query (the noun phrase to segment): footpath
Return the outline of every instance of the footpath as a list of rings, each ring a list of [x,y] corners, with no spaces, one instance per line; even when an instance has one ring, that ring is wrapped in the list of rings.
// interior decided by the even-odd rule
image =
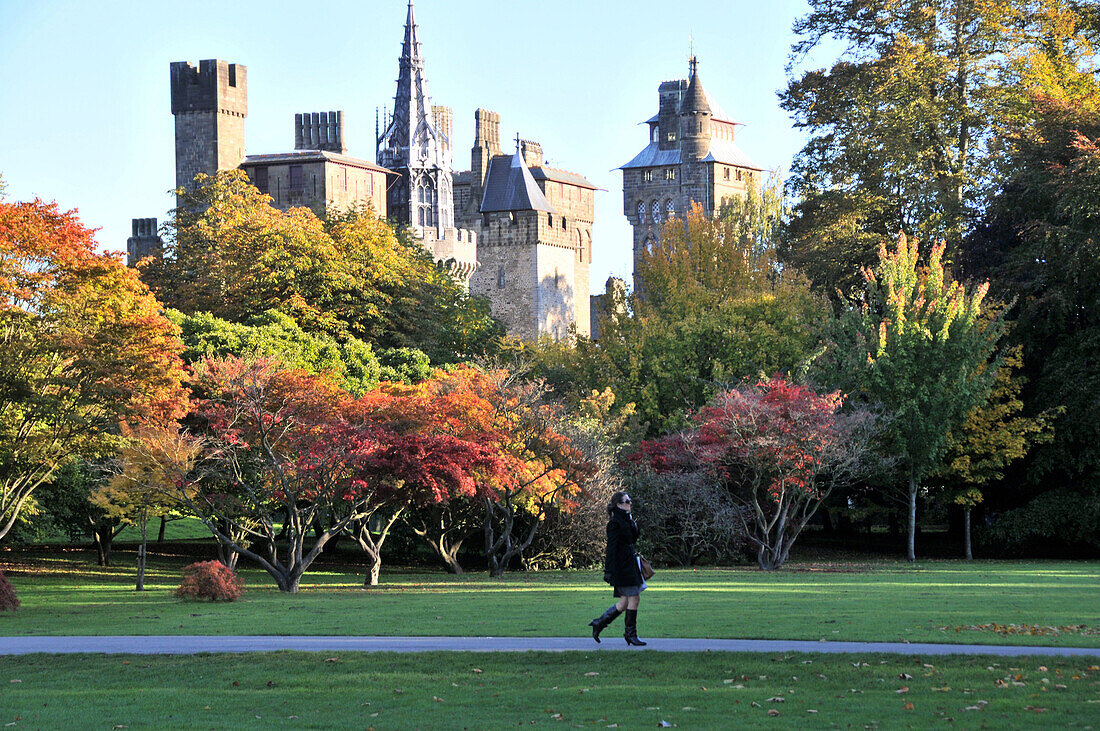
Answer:
[[[1100,657],[1100,648],[956,644],[763,640],[644,638],[649,646],[631,648],[619,636],[607,635],[599,645],[589,637],[374,637],[352,636],[106,636],[0,637],[0,655],[18,655],[35,653],[178,654],[267,652],[285,650],[316,652],[421,652],[444,651],[480,652],[572,651],[595,652],[696,652],[835,653],[847,654],[890,653],[910,655],[1071,656]]]

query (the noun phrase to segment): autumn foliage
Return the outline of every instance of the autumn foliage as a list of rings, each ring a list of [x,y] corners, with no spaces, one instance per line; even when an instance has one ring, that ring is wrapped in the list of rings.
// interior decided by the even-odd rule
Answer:
[[[185,412],[186,395],[181,385],[182,365],[176,328],[161,315],[161,307],[132,269],[125,267],[116,255],[98,253],[92,232],[81,224],[75,211],[64,212],[40,200],[10,203],[0,199],[0,383],[0,507],[0,539],[8,532],[35,489],[52,476],[60,464],[74,456],[105,455],[116,447],[119,422],[169,421]]]
[[[195,562],[184,568],[182,582],[173,595],[180,599],[223,601],[232,602],[239,598],[243,592],[243,582],[237,574],[219,561]]]
[[[746,507],[745,529],[756,549],[759,565],[766,570],[780,567],[786,560],[793,543],[840,476],[853,472],[858,464],[867,417],[841,416],[838,412],[844,400],[839,393],[820,395],[809,389],[777,377],[757,384],[725,391],[693,415],[693,427],[682,433],[643,443],[635,461],[660,474],[702,474],[726,487],[731,498]]]
[[[8,581],[2,571],[0,571],[0,611],[14,611],[18,609],[21,603],[16,594],[15,590]]]

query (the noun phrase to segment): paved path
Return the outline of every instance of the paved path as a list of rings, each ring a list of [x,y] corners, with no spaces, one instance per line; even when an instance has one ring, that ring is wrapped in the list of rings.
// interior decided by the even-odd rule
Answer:
[[[1004,656],[1047,655],[1100,657],[1100,648],[912,643],[832,642],[768,640],[646,638],[650,645],[644,648],[630,648],[617,636],[607,636],[600,645],[585,637],[373,637],[325,636],[80,636],[76,637],[0,637],[0,655],[39,653],[99,653],[162,654],[230,653],[288,650],[327,652],[400,652],[457,651],[499,652],[548,651],[647,651],[670,652],[706,651],[785,653],[895,653],[913,655],[975,654]]]

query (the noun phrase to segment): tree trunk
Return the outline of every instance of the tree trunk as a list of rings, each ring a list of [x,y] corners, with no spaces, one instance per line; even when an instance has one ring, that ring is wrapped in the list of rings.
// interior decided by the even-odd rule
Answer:
[[[908,529],[907,546],[907,560],[913,563],[916,559],[915,554],[916,518],[916,508],[918,489],[918,485],[916,475],[910,471],[909,481]]]
[[[138,551],[137,575],[135,591],[144,591],[144,580],[146,560],[147,538],[147,514],[143,510],[139,517],[141,540]]]
[[[166,516],[161,516],[159,529],[158,531],[157,544],[163,544],[165,540],[166,529],[166,525],[167,521]]]
[[[966,560],[973,560],[971,536],[971,506],[964,506],[964,550]]]
[[[96,525],[93,530],[94,542],[97,552],[97,565],[104,567],[109,567],[112,545],[115,534],[113,526],[107,525]]]

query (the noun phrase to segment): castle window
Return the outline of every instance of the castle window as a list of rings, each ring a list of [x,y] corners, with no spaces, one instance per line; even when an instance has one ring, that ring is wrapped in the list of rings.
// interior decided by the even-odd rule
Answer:
[[[676,172],[675,168],[668,168],[665,172],[665,180],[676,180]]]
[[[483,227],[487,229],[490,225],[490,213],[483,213]]]
[[[518,225],[518,220],[517,216],[515,212],[509,212],[509,220],[512,225]]]
[[[675,217],[675,206],[672,199],[668,199],[665,206],[667,219],[671,219]]]
[[[730,172],[728,167],[724,167],[723,170],[723,176],[724,180],[729,180],[730,178]]]
[[[743,180],[742,179],[742,172],[739,168],[736,172],[736,179],[739,181]]]
[[[289,191],[293,193],[302,191],[304,183],[302,165],[291,165],[289,168]]]
[[[567,222],[565,217],[563,216],[561,219],[561,225],[562,229],[566,229],[567,227]]]
[[[258,190],[263,193],[267,193],[269,188],[268,168],[261,166],[254,169],[254,182]]]
[[[553,214],[548,212],[547,217],[547,223],[549,227],[553,227]]]
[[[228,67],[228,85],[231,87],[236,87],[236,71],[235,64],[230,64]]]
[[[506,286],[506,281],[505,268],[501,265],[498,270],[497,284],[498,288],[502,289]]]
[[[642,174],[642,178],[643,182],[648,182],[652,181],[652,170],[645,170]]]
[[[668,132],[666,136],[666,140],[670,142],[676,141],[677,137],[675,132]]]
[[[646,223],[646,207],[644,202],[639,201],[636,209],[638,224],[643,225]]]
[[[658,224],[661,222],[661,206],[659,201],[653,199],[651,206],[652,217],[653,223]]]

